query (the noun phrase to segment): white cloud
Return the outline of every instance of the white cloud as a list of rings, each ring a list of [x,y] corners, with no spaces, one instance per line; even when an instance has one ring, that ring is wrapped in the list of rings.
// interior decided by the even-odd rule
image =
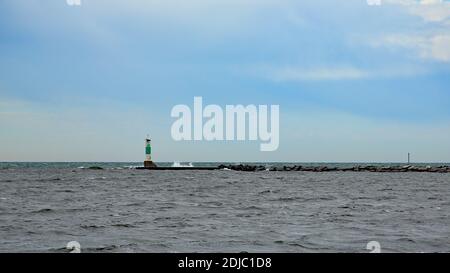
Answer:
[[[279,81],[310,81],[333,80],[348,80],[365,78],[369,76],[366,71],[351,67],[321,68],[308,69],[293,67],[284,67],[286,68],[272,69],[269,70],[269,76],[272,80]]]
[[[372,45],[376,47],[384,47],[396,49],[396,48],[412,50],[421,58],[425,59],[429,59],[442,62],[450,62],[450,34],[436,34],[432,35],[420,34],[415,35],[401,34],[395,34],[391,35],[387,35],[373,42]]]
[[[409,13],[413,15],[421,17],[424,20],[430,22],[441,22],[447,20],[450,16],[450,4],[448,1],[438,0],[385,0],[381,3],[386,4],[402,5],[407,8]]]
[[[450,2],[441,0],[384,0],[382,4],[390,4],[404,6],[406,12],[412,15],[421,17],[426,24],[420,29],[412,29],[406,33],[401,33],[387,34],[372,41],[371,46],[378,47],[388,48],[394,50],[408,50],[414,52],[419,58],[443,62],[450,62],[450,29],[447,27],[450,26]]]
[[[440,2],[437,4],[433,2],[434,3],[430,3],[421,5],[417,5],[409,7],[409,12],[414,15],[422,17],[425,21],[432,22],[441,22],[447,20],[450,16],[450,3],[440,3]]]
[[[275,82],[296,82],[319,81],[332,81],[353,80],[379,78],[406,77],[420,75],[427,73],[427,72],[424,68],[408,66],[408,67],[400,66],[402,67],[388,67],[368,69],[349,66],[329,66],[308,68],[292,66],[279,67],[267,66],[257,66],[250,69],[253,73]]]
[[[439,35],[431,38],[431,48],[429,53],[430,53],[432,58],[443,61],[450,62],[450,35]]]

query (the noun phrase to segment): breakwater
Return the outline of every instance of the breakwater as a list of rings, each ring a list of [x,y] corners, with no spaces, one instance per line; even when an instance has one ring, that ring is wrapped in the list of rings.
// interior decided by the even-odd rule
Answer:
[[[223,164],[218,166],[218,169],[225,169],[237,171],[253,172],[262,171],[288,171],[311,172],[418,172],[441,173],[450,173],[450,166],[415,166],[411,165],[399,166],[365,166],[341,167],[317,166],[301,166],[303,165],[275,166],[269,167],[262,165],[248,165],[244,164],[234,165],[225,165]]]
[[[217,170],[220,168],[218,167],[197,167],[184,166],[180,167],[138,167],[135,169],[142,170]]]

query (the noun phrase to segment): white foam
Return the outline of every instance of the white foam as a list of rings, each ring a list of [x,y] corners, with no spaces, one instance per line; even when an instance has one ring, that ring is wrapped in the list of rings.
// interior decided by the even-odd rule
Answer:
[[[190,161],[188,164],[189,165],[184,165],[179,162],[173,162],[172,167],[193,167],[193,165]]]
[[[131,169],[135,169],[143,166],[141,165],[127,165],[129,166],[124,166],[124,168]]]

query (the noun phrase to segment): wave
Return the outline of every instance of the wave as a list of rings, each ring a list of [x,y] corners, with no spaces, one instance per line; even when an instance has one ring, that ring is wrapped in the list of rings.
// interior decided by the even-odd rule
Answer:
[[[144,166],[142,165],[127,165],[123,166],[123,168],[128,169],[134,169],[139,168]]]
[[[44,213],[53,212],[53,209],[48,208],[45,208],[37,210],[30,212],[33,213]]]
[[[179,162],[173,162],[172,167],[194,167],[192,163],[190,162],[186,165]]]

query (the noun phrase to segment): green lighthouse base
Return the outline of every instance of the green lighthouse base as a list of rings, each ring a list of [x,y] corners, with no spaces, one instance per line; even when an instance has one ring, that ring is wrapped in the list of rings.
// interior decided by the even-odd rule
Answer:
[[[144,168],[155,168],[158,166],[152,161],[144,161]]]

